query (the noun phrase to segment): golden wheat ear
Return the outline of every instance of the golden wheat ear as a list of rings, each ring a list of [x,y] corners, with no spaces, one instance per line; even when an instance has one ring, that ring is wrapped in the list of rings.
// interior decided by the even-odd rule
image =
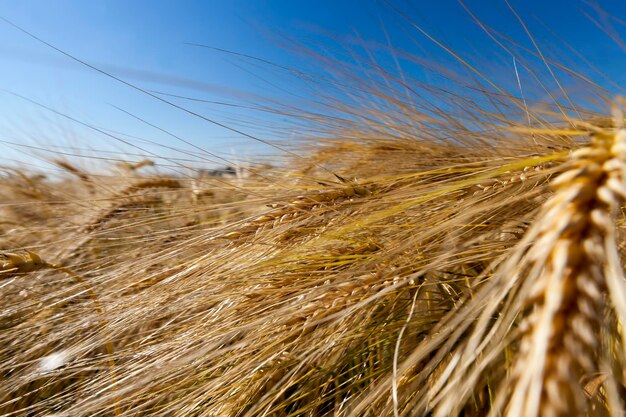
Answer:
[[[15,274],[22,274],[35,271],[46,268],[47,263],[42,260],[39,255],[29,251],[25,251],[24,253],[12,253],[6,252],[0,253],[0,278],[9,277]]]
[[[625,352],[609,352],[607,338],[625,337],[621,329],[626,321],[626,287],[615,235],[615,216],[626,195],[626,130],[616,123],[618,129],[596,129],[589,145],[572,152],[571,161],[551,184],[554,192],[541,207],[535,220],[515,249],[508,255],[508,259],[499,266],[491,279],[462,310],[474,324],[464,343],[448,352],[453,355],[444,381],[440,379],[422,400],[439,416],[457,415],[480,384],[499,365],[511,370],[492,400],[491,415],[517,417],[597,415],[589,409],[590,400],[585,397],[583,381],[608,370],[607,359],[613,361],[613,369],[622,368]],[[604,394],[608,401],[605,412],[618,415],[620,408],[617,385],[623,380],[621,374],[608,375],[604,383]],[[616,318],[622,326],[607,324],[603,319],[606,313]]]
[[[616,132],[598,132],[593,138],[591,145],[573,152],[573,166],[553,182],[554,194],[544,205],[537,221],[537,237],[525,257],[531,272],[527,278],[533,280],[525,303],[530,311],[521,327],[527,329],[523,335],[515,369],[511,378],[511,391],[506,410],[506,416],[542,416],[553,417],[587,414],[587,402],[580,382],[582,378],[601,371],[601,357],[598,353],[601,339],[602,319],[606,306],[604,294],[609,292],[620,321],[624,323],[624,285],[617,254],[613,216],[626,197],[625,175],[626,157],[626,130],[620,129]]]

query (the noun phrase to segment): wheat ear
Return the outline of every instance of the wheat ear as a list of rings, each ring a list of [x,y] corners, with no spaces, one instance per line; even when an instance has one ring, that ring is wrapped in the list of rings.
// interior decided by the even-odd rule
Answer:
[[[623,288],[614,288],[606,266],[612,265],[611,254],[617,252],[615,240],[613,215],[626,196],[626,129],[620,129],[615,132],[602,131],[593,136],[591,145],[574,151],[572,167],[557,178],[552,185],[556,193],[544,204],[537,223],[538,235],[526,257],[533,281],[525,303],[530,311],[522,326],[527,329],[522,338],[517,364],[512,377],[511,395],[505,413],[510,417],[526,417],[541,416],[552,417],[585,414],[587,405],[580,381],[582,376],[601,371],[598,350],[601,338],[600,330],[607,288],[623,293]],[[613,296],[618,318],[622,319],[621,309]]]

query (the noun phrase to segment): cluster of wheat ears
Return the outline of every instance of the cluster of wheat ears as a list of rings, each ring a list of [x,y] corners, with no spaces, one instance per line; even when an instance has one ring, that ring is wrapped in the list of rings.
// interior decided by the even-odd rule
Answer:
[[[626,405],[626,281],[623,274],[624,224],[621,210],[626,196],[626,132],[620,99],[599,91],[608,104],[604,114],[567,99],[531,103],[484,80],[473,79],[472,94],[462,93],[465,79],[455,78],[459,93],[384,73],[378,85],[371,76],[351,81],[364,96],[334,105],[335,117],[301,113],[297,117],[317,124],[317,137],[285,152],[283,163],[240,166],[237,176],[201,175],[189,170],[169,176],[150,160],[120,164],[105,173],[82,169],[79,161],[55,160],[56,167],[68,174],[63,180],[51,180],[24,169],[3,166],[0,195],[0,415],[6,416],[484,416],[622,416]]]

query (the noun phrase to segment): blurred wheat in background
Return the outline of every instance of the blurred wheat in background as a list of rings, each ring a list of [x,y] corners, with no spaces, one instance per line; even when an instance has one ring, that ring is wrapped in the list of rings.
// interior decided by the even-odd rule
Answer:
[[[273,163],[242,163],[222,169],[190,168],[172,175],[151,158],[112,161],[101,170],[88,170],[79,158],[52,157],[50,162],[67,175],[49,179],[35,171],[5,165],[0,172],[0,415],[7,416],[512,416],[623,416],[626,398],[626,282],[623,274],[624,240],[623,204],[626,197],[626,132],[622,98],[569,69],[580,95],[559,85],[556,93],[544,87],[544,76],[519,57],[512,62],[533,73],[545,100],[534,99],[527,84],[522,91],[504,89],[444,45],[439,45],[468,71],[463,77],[429,62],[422,65],[447,76],[448,88],[408,78],[373,63],[358,77],[337,58],[316,57],[336,70],[334,86],[350,96],[322,95],[334,116],[281,108],[274,111],[314,125],[306,139],[293,146],[280,144]],[[557,80],[551,68],[564,69],[537,50],[529,52]],[[181,110],[180,106],[124,80],[117,81]]]

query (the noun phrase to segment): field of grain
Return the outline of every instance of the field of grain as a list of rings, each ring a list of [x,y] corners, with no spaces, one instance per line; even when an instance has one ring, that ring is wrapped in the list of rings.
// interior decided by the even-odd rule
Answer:
[[[626,134],[623,99],[580,76],[577,80],[581,98],[593,95],[593,102],[563,93],[564,100],[531,101],[482,79],[454,78],[455,91],[408,81],[374,67],[384,87],[366,77],[353,81],[353,89],[369,99],[335,104],[336,119],[302,113],[292,116],[317,122],[317,132],[296,145],[281,147],[276,163],[241,164],[231,170],[189,169],[175,175],[150,159],[118,162],[93,171],[72,158],[50,158],[62,175],[52,178],[24,168],[0,167],[0,416],[342,416],[621,416],[626,398],[626,281],[623,273],[625,238],[623,207],[626,196]],[[430,95],[404,98],[407,84]]]

